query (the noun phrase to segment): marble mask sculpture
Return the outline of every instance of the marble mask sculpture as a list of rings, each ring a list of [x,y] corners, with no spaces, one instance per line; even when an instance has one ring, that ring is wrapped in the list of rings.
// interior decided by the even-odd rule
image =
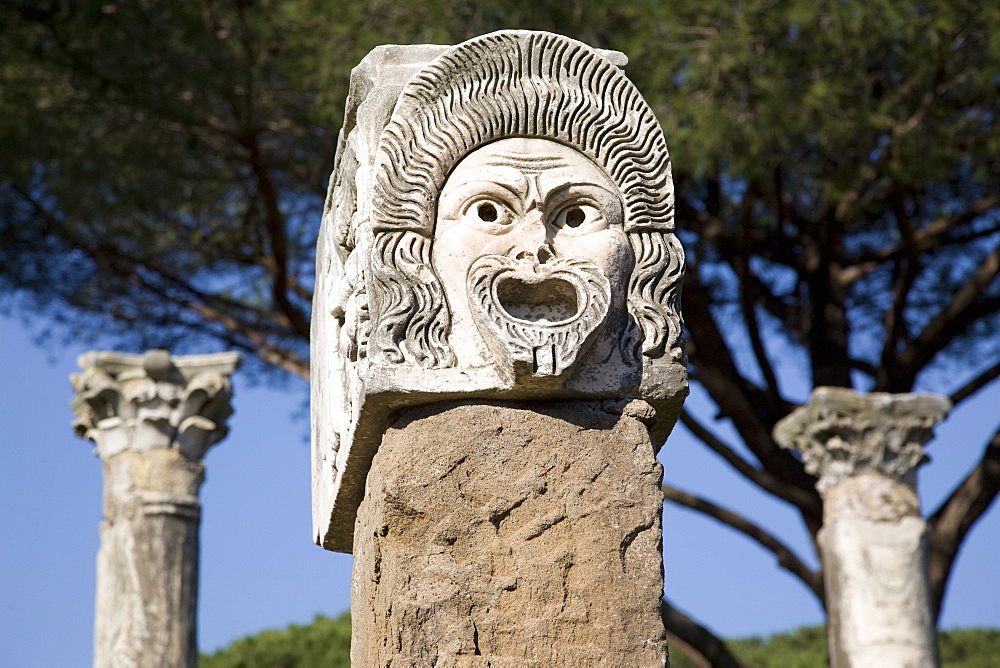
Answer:
[[[642,97],[620,70],[625,58],[548,32],[501,31],[454,46],[379,46],[355,69],[319,241],[312,344],[314,532],[317,542],[333,550],[351,550],[354,519],[372,457],[392,412],[404,406],[463,398],[518,399],[644,399],[657,408],[661,427],[668,432],[687,390],[678,306],[684,254],[673,232],[673,192],[668,154],[660,126]]]
[[[451,318],[450,340],[457,366],[493,366],[506,383],[558,388],[604,329],[619,334],[627,329],[625,294],[634,259],[622,226],[622,205],[617,186],[583,154],[553,140],[537,138],[500,139],[474,151],[460,161],[447,179],[439,197],[431,258],[432,267],[441,279]],[[608,326],[609,314],[615,322]]]

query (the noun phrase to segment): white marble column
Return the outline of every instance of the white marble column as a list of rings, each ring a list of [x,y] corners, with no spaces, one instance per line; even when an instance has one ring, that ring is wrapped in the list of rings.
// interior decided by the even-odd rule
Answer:
[[[94,442],[104,472],[104,505],[97,573],[94,660],[95,667],[193,667],[197,665],[196,614],[198,576],[200,503],[197,495],[205,476],[203,458],[208,448],[226,436],[232,390],[229,378],[241,362],[238,353],[170,357],[166,351],[153,350],[141,355],[91,351],[78,358],[82,372],[71,377],[76,396],[71,404],[76,416],[74,427],[79,435]]]
[[[928,394],[860,394],[845,388],[820,387],[814,391],[808,403],[777,424],[774,436],[781,446],[800,451],[808,471],[820,477],[816,487],[824,499],[824,523],[818,538],[824,567],[831,665],[835,668],[934,666],[938,664],[935,628],[927,569],[927,524],[921,516],[916,488],[916,468],[928,460],[922,446],[932,438],[932,429],[950,410],[950,402],[944,397]]]

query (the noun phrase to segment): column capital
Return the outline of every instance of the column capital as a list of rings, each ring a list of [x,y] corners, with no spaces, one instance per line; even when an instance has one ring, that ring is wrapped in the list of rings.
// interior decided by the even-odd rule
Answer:
[[[821,493],[846,478],[865,472],[876,472],[914,488],[916,468],[928,460],[923,447],[933,436],[933,426],[945,418],[952,405],[946,397],[929,393],[894,394],[886,393],[863,394],[847,388],[817,387],[808,402],[777,423],[772,434],[781,447],[800,451],[807,471],[819,477],[817,488]]]
[[[82,372],[70,376],[76,395],[70,404],[76,416],[73,426],[77,434],[94,442],[99,456],[106,458],[127,450],[143,450],[157,448],[177,448],[191,460],[200,460],[211,446],[224,438],[229,430],[225,422],[232,413],[230,401],[232,394],[231,375],[241,363],[240,354],[232,352],[201,355],[171,356],[166,350],[151,350],[141,354],[95,351],[86,352],[77,359]]]

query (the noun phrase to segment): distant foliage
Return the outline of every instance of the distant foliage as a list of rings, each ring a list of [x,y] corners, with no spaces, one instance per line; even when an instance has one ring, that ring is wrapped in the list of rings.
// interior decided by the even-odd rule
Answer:
[[[765,639],[756,637],[727,641],[727,645],[738,660],[749,668],[825,668],[827,664],[827,643],[825,626],[801,628],[792,632],[773,635]],[[1000,654],[1000,629],[966,629],[939,632],[939,647],[941,656],[942,668],[991,668],[997,665],[997,658]],[[696,668],[689,658],[677,649],[671,649],[671,668]]]
[[[241,639],[211,655],[201,655],[200,668],[348,668],[350,664],[350,613],[345,613],[335,619],[319,616],[310,625],[293,625],[283,630],[271,630]],[[749,668],[824,668],[827,664],[827,643],[825,626],[804,628],[763,638],[757,637],[726,641],[736,658]],[[1000,656],[1000,629],[966,629],[939,632],[939,642],[943,668],[990,668],[997,665],[996,657]],[[697,668],[695,664],[677,648],[671,647],[671,668]]]
[[[943,632],[939,633],[939,645],[943,668],[990,668],[997,665],[1000,655],[1000,629],[966,629]]]
[[[777,634],[765,640],[757,637],[733,641],[729,643],[737,657],[749,666],[765,668],[819,668],[827,665],[827,644],[825,627],[804,627],[789,633]]]
[[[735,658],[749,668],[825,668],[827,664],[827,643],[825,626],[801,628],[792,632],[773,635],[767,638],[755,637],[725,641]],[[671,668],[697,668],[698,664],[694,663],[678,649],[671,647]]]
[[[283,630],[270,630],[238,640],[227,647],[211,655],[201,655],[200,668],[309,668],[321,666],[325,668],[350,668],[350,613],[345,613],[335,619],[319,616],[310,625],[292,625]]]

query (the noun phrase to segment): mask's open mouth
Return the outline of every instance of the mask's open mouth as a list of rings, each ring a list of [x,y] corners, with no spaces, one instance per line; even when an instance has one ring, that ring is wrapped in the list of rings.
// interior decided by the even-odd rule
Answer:
[[[580,301],[575,286],[568,281],[558,278],[529,276],[507,276],[495,286],[496,300],[501,308],[512,318],[541,325],[558,325],[572,320],[578,315]]]
[[[592,342],[606,319],[610,303],[610,283],[601,270],[591,262],[577,259],[551,259],[543,263],[532,257],[513,258],[499,255],[488,255],[478,259],[469,270],[467,288],[472,315],[499,368],[510,369],[516,379],[547,377],[556,383],[569,374]]]

